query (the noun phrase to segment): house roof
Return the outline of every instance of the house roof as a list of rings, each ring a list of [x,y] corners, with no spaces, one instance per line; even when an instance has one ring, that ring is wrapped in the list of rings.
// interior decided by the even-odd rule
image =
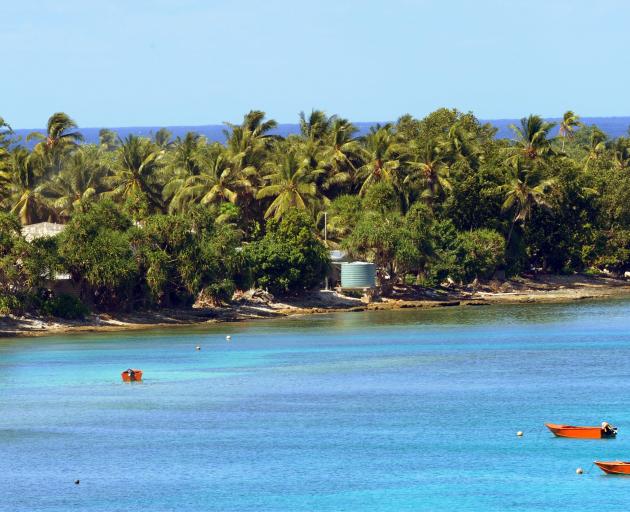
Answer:
[[[24,226],[22,228],[22,234],[27,241],[31,241],[39,238],[56,236],[65,229],[66,225],[48,222],[43,222]]]
[[[346,261],[347,252],[340,250],[331,250],[330,252],[329,250],[329,255],[332,262],[337,262]]]

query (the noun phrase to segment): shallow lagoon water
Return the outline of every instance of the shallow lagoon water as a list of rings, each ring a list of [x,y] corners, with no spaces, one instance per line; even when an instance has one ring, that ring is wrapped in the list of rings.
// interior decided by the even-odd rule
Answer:
[[[605,476],[590,464],[596,459],[630,459],[630,300],[616,300],[553,305],[527,305],[345,313],[245,323],[124,333],[84,334],[0,341],[0,511],[111,511],[143,508],[152,512],[178,510],[262,511],[422,510],[518,511],[622,509],[630,502],[630,478]],[[605,419],[620,427],[619,439],[601,441],[556,439],[542,426],[545,421],[595,425]],[[128,367],[143,368],[144,383],[122,384],[119,373]],[[585,475],[575,475],[577,466],[585,468]]]

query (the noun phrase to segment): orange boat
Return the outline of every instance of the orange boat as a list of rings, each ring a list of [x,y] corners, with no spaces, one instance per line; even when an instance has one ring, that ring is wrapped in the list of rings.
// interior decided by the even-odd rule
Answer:
[[[614,438],[617,433],[617,428],[610,425],[604,422],[601,426],[576,426],[557,424],[546,423],[545,425],[556,437],[562,437],[584,439],[593,439]]]
[[[141,381],[143,372],[139,369],[131,369],[131,368],[126,370],[121,373],[122,379],[125,382],[130,382]]]
[[[630,475],[630,462],[618,461],[594,461],[594,465],[595,464],[607,474],[626,474]]]

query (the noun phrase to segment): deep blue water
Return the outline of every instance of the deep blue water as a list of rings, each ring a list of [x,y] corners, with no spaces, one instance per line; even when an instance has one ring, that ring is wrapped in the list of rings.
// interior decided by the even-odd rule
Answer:
[[[267,511],[433,511],[437,510],[494,511],[623,510],[630,501],[630,478],[606,476],[590,465],[594,459],[630,459],[630,300],[604,302],[338,314],[205,327],[141,332],[73,335],[0,341],[0,511],[39,512],[145,510],[155,512],[176,510]],[[575,440],[554,438],[543,426],[544,421],[595,424],[605,419],[620,427],[617,440]],[[122,384],[119,371],[131,366],[145,370],[144,384]],[[575,475],[577,466],[586,469],[585,475]]]
[[[596,125],[612,138],[627,136],[630,123],[630,117],[604,117],[582,118],[583,122],[588,125]],[[171,126],[167,127],[174,137],[184,137],[187,132],[196,132],[205,136],[212,141],[225,142],[224,125],[206,125],[204,126]],[[511,124],[519,124],[519,119],[485,120],[498,128],[497,137],[510,139],[514,137],[513,131],[509,128]],[[123,138],[131,134],[151,137],[160,127],[120,127],[112,129]],[[272,133],[286,137],[287,135],[299,133],[299,124],[280,124]],[[88,143],[98,143],[98,133],[100,128],[81,128],[80,130]],[[378,123],[372,122],[359,122],[354,124],[358,127],[357,136],[366,135],[371,127]],[[32,146],[36,141],[26,142],[26,136],[33,131],[41,131],[41,130],[19,129],[15,133],[22,138],[22,144]],[[554,122],[558,119],[549,119]]]

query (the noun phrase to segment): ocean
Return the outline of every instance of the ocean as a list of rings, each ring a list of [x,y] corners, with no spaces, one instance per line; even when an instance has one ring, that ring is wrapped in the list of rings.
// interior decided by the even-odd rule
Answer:
[[[581,119],[586,125],[596,125],[606,133],[609,137],[614,138],[621,136],[627,136],[630,125],[630,117],[594,117]],[[165,127],[176,137],[184,137],[187,132],[195,132],[205,136],[212,141],[225,142],[224,125],[205,125],[203,126],[169,126]],[[109,128],[117,132],[122,139],[130,134],[150,137],[161,127],[115,127]],[[496,120],[484,120],[498,128],[497,137],[502,138],[513,138],[513,133],[509,125],[519,123],[519,119],[500,119]],[[272,133],[285,137],[291,134],[299,134],[299,124],[280,124]],[[79,128],[87,143],[98,143],[98,135],[100,128]],[[370,127],[375,126],[377,122],[355,122],[358,129],[357,136],[364,135],[369,132]],[[31,147],[35,142],[26,142],[26,136],[33,131],[44,131],[40,129],[21,129],[15,131],[18,136],[22,137],[22,144]],[[549,121],[558,121],[556,118]]]
[[[630,478],[607,476],[592,466],[592,460],[630,459],[630,337],[628,329],[630,299],[562,304],[538,304],[343,313],[184,328],[98,334],[80,333],[39,338],[0,340],[0,512],[37,512],[148,510],[152,512],[209,510],[228,511],[494,511],[624,510],[630,501]],[[554,438],[543,423],[598,424],[605,419],[620,428],[617,440],[578,440]],[[130,366],[144,369],[144,383],[121,383],[120,372]]]

